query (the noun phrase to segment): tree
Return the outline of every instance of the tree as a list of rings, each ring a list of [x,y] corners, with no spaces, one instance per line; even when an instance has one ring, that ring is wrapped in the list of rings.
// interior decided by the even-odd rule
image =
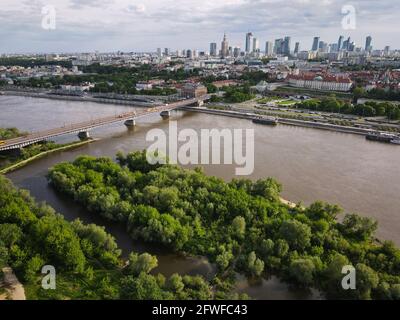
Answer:
[[[22,237],[22,230],[15,224],[0,224],[0,240],[6,247],[10,247],[20,240]]]
[[[303,258],[305,259],[297,259],[292,262],[289,269],[289,273],[292,278],[294,278],[297,283],[302,286],[307,287],[312,285],[313,283],[315,268],[315,266],[312,260],[307,258]]]
[[[262,273],[264,269],[264,262],[255,255],[257,254],[253,251],[248,255],[247,260],[246,270],[250,275],[255,276],[260,276]]]
[[[171,291],[175,293],[180,293],[184,290],[185,286],[183,282],[183,277],[176,273],[172,274],[166,283],[166,288]]]
[[[379,278],[375,271],[371,268],[364,264],[361,263],[356,265],[356,284],[357,292],[359,293],[359,297],[362,299],[371,299],[371,290],[377,288],[377,287],[379,283]]]
[[[158,283],[155,277],[144,272],[141,272],[138,277],[130,276],[124,277],[121,281],[121,299],[144,300],[159,300],[163,299],[163,292]]]
[[[129,256],[129,263],[127,268],[128,268],[129,273],[134,275],[138,275],[143,272],[146,273],[150,273],[151,271],[152,270],[158,266],[158,262],[157,257],[151,255],[147,253],[142,253],[144,254],[139,255],[136,253],[131,253]]]
[[[235,235],[240,238],[243,238],[245,234],[246,228],[246,222],[244,218],[240,216],[238,216],[234,218],[232,222],[232,230],[234,234]]]
[[[358,99],[364,96],[365,96],[366,93],[364,88],[360,87],[356,87],[355,89],[354,87],[353,94],[353,100],[356,104],[357,103]]]
[[[377,229],[377,221],[367,217],[361,217],[357,215],[353,214],[349,214],[345,216],[345,217],[342,223],[342,229],[343,233],[349,237],[351,237],[361,241],[364,241],[371,238]]]
[[[279,230],[279,234],[283,239],[287,241],[290,247],[296,250],[303,250],[310,245],[311,234],[311,230],[309,226],[302,223],[296,220],[286,220],[288,221],[283,221]]]

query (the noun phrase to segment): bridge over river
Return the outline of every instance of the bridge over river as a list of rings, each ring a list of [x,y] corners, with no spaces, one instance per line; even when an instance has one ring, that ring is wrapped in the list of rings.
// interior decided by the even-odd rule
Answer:
[[[113,116],[109,116],[89,121],[82,122],[57,128],[31,133],[27,135],[12,139],[2,141],[0,145],[0,151],[19,149],[32,144],[50,139],[54,137],[70,134],[78,133],[78,136],[82,139],[89,137],[89,131],[95,128],[119,122],[124,122],[126,126],[134,126],[136,119],[147,116],[151,114],[160,113],[161,116],[169,116],[170,112],[175,109],[196,104],[201,105],[209,97],[207,96],[183,100],[160,106],[144,109],[137,112],[129,112]]]

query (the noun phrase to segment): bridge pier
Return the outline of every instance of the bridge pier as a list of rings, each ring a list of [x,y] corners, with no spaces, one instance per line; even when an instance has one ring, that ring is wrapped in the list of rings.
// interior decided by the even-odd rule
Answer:
[[[134,127],[136,126],[136,122],[135,119],[129,119],[124,122],[125,126],[130,127]]]
[[[161,117],[165,118],[165,119],[170,117],[171,113],[169,110],[165,110],[161,112],[160,115]]]
[[[78,133],[78,137],[82,140],[88,140],[86,139],[90,138],[90,134],[89,131],[82,131]]]

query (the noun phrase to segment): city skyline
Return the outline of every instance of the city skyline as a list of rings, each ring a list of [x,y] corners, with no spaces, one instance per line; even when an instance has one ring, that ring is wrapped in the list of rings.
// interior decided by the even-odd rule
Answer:
[[[0,53],[82,52],[95,51],[109,52],[119,50],[123,51],[152,52],[157,47],[190,48],[208,51],[210,42],[220,43],[222,34],[226,32],[231,46],[245,48],[244,34],[251,31],[260,43],[260,48],[264,48],[266,41],[273,41],[277,38],[287,36],[291,37],[293,43],[300,42],[302,50],[308,50],[312,44],[312,38],[316,36],[329,43],[335,43],[340,35],[349,36],[355,41],[357,46],[364,47],[366,36],[372,36],[374,48],[384,49],[387,45],[394,49],[400,49],[399,37],[395,35],[400,26],[395,16],[400,12],[400,4],[385,0],[376,4],[372,1],[353,1],[357,22],[355,30],[344,30],[341,24],[343,17],[341,10],[346,1],[292,0],[288,1],[268,0],[228,0],[220,2],[191,0],[162,1],[150,0],[145,2],[125,0],[56,0],[52,3],[56,10],[56,30],[46,30],[42,28],[42,9],[47,3],[41,0],[27,1],[16,1],[4,0],[0,15],[4,27],[0,31]]]

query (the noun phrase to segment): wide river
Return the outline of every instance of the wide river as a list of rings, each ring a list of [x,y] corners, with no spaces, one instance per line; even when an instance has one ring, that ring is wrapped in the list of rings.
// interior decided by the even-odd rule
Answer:
[[[157,128],[168,131],[170,121],[177,120],[178,129],[192,128],[198,132],[202,129],[255,129],[255,168],[253,174],[247,177],[253,179],[264,178],[270,176],[275,178],[283,184],[283,197],[294,202],[309,204],[317,200],[321,200],[340,205],[348,212],[353,212],[377,219],[379,223],[378,236],[383,239],[390,239],[400,245],[400,170],[399,166],[400,154],[400,146],[367,141],[363,136],[283,125],[272,127],[253,124],[252,121],[205,114],[179,111],[173,113],[170,120],[162,120],[157,114],[138,120],[134,130],[127,130],[124,125],[118,124],[91,131],[92,136],[101,140],[72,150],[55,153],[7,175],[15,184],[28,190],[40,201],[46,201],[68,219],[80,218],[86,222],[92,222],[106,226],[107,231],[114,235],[125,254],[131,250],[148,251],[159,256],[159,271],[167,275],[176,272],[192,274],[200,273],[209,278],[215,270],[205,259],[181,257],[162,248],[155,248],[143,243],[132,242],[122,226],[111,224],[89,214],[83,209],[56,193],[48,186],[45,176],[50,166],[62,161],[70,161],[82,154],[114,157],[118,151],[126,152],[145,149],[152,142],[146,142],[146,134],[150,129]],[[74,102],[10,96],[0,96],[0,127],[15,127],[24,131],[33,131],[62,126],[72,123],[125,112],[135,108],[131,107],[81,102]],[[257,283],[239,282],[238,290],[251,293],[255,298],[310,298],[315,296],[289,289],[286,285],[279,282],[275,277],[270,280]],[[235,165],[207,165],[203,168],[208,175],[215,175],[227,180],[235,178]],[[76,140],[76,136],[67,136],[57,141],[61,142]]]

